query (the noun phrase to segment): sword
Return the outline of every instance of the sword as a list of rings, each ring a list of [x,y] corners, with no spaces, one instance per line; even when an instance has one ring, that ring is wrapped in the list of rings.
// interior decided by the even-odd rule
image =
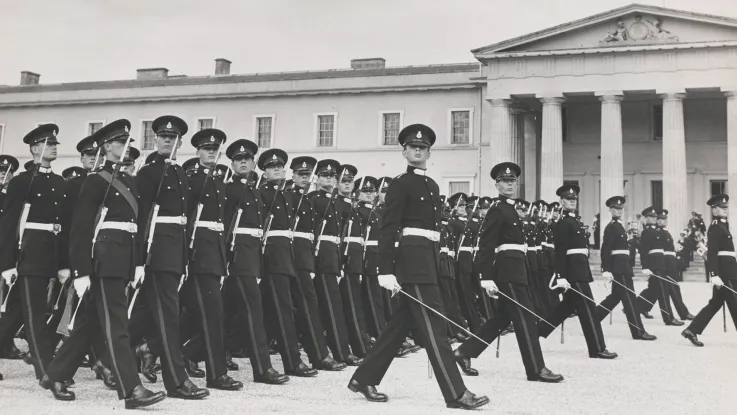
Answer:
[[[70,333],[73,330],[74,324],[78,310],[84,299],[84,292],[80,298],[70,321],[67,327]]]
[[[723,285],[718,288],[725,288],[729,291],[737,295],[737,291],[736,291],[729,287],[725,285]]]
[[[520,307],[527,311],[534,316],[539,319],[539,320],[544,322],[550,326],[555,330],[557,327],[552,324],[535,313],[515,300],[500,291],[497,291],[498,294],[500,294]],[[563,333],[563,329],[561,327],[561,333]]]
[[[17,275],[16,278],[12,280],[11,284],[8,285],[7,295],[6,295],[5,299],[0,307],[0,314],[5,313],[7,305],[8,300],[10,297],[11,292],[16,282],[17,278]]]
[[[638,294],[623,284],[622,284],[614,279],[611,280],[628,291],[634,295],[638,298],[641,299],[654,307],[656,307],[655,303],[651,302],[650,301],[643,297],[638,296]],[[658,307],[662,312],[670,316],[670,314],[666,311],[659,307]]]
[[[596,305],[598,307],[600,307],[612,314],[611,310],[599,304],[594,300],[581,292],[572,287],[569,289],[578,294],[584,298],[585,298]],[[631,326],[635,328],[644,332],[644,329],[640,328],[637,326],[627,321]]]
[[[673,281],[660,276],[655,273],[652,273],[651,276],[655,276],[657,278],[661,280],[669,283],[674,285],[678,285],[677,283]]]

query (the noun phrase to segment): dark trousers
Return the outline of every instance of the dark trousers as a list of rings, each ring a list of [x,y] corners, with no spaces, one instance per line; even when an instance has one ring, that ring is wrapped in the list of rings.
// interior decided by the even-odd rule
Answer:
[[[47,374],[48,366],[54,356],[50,344],[47,326],[47,294],[49,283],[54,283],[52,278],[37,276],[19,276],[13,291],[17,291],[17,294],[20,298],[20,309],[22,313],[26,337],[31,354],[36,378],[40,379]],[[10,332],[17,324],[10,324]],[[16,332],[6,333],[12,338]],[[16,294],[11,291],[11,295]],[[4,314],[3,319],[7,318]]]
[[[384,307],[385,313],[385,318],[388,323],[395,310],[399,308],[399,300],[397,296],[392,297],[391,291],[385,289],[381,289]],[[377,282],[378,285],[378,279]]]
[[[267,274],[261,282],[261,289],[264,308],[266,312],[266,328],[271,330],[271,337],[277,338],[277,347],[281,356],[285,371],[293,371],[301,362],[296,327],[293,315],[293,306],[291,294],[291,284],[295,283],[294,277],[282,274]]]
[[[417,333],[424,341],[426,350],[445,401],[450,402],[461,396],[466,390],[465,386],[453,356],[453,351],[446,337],[447,332],[446,323],[441,317],[400,293],[400,304],[388,324],[366,356],[364,361],[354,373],[353,378],[362,384],[374,386],[380,384],[396,355],[397,351],[411,329]],[[433,309],[442,310],[442,300],[438,287],[434,285],[404,284],[403,288],[406,292]]]
[[[714,287],[713,296],[707,304],[696,316],[688,327],[689,330],[698,335],[703,333],[703,331],[722,306],[726,303],[735,326],[737,329],[737,295],[725,288],[718,288]],[[737,280],[723,280],[725,286],[737,291]]]
[[[683,300],[682,294],[680,289],[680,285],[668,284],[670,291],[670,299],[672,300],[673,306],[681,319],[685,319],[690,313],[688,309]]]
[[[125,399],[136,386],[141,384],[137,371],[136,360],[130,348],[127,326],[127,300],[125,296],[125,288],[129,281],[122,278],[108,278],[100,279],[92,277],[90,290],[80,299],[85,303],[76,316],[73,329],[69,337],[64,342],[48,368],[47,373],[50,380],[60,382],[71,379],[74,375],[96,336],[103,336],[110,359],[110,368],[117,380],[118,399]]]
[[[673,319],[673,312],[670,304],[669,295],[670,289],[666,285],[673,285],[654,276],[650,276],[648,282],[648,287],[640,293],[637,299],[637,307],[640,313],[650,312],[653,308],[653,304],[657,302],[660,309],[663,320],[666,324],[670,323]],[[661,273],[657,275],[665,275]]]
[[[500,296],[498,303],[498,309],[493,319],[489,320],[478,330],[474,334],[490,344],[496,339],[503,330],[507,328],[510,322],[514,324],[516,336],[526,373],[528,377],[535,376],[543,369],[545,365],[539,341],[538,329],[535,323],[536,318],[531,314],[507,298]],[[498,288],[501,292],[528,309],[532,310],[532,304],[527,286],[519,284],[507,283],[500,283]],[[471,358],[477,358],[488,346],[475,338],[471,337],[458,348],[462,354]]]
[[[367,332],[362,299],[361,278],[361,274],[347,274],[339,281],[339,287],[341,294],[344,315],[349,338],[349,344],[354,355],[361,358],[366,355],[369,338]]]
[[[144,332],[149,348],[154,355],[161,357],[162,376],[166,390],[172,390],[178,388],[188,378],[185,369],[179,333],[179,294],[177,290],[181,276],[170,272],[151,272],[146,275],[136,300],[129,325],[132,338],[134,332]]]
[[[181,290],[182,298],[188,310],[188,316],[191,320],[192,328],[191,336],[182,349],[183,356],[192,361],[198,362],[204,360],[206,365],[207,379],[214,380],[227,373],[224,348],[223,309],[220,282],[221,277],[216,275],[189,274]]]
[[[262,375],[272,366],[269,353],[269,346],[265,328],[262,295],[257,278],[232,275],[225,282],[224,295],[226,302],[230,304],[234,313],[233,320],[237,325],[242,325],[246,333],[245,337],[250,351],[250,360],[254,375]],[[236,350],[242,348],[242,344],[228,344],[229,337],[226,341],[226,345],[229,350]]]
[[[616,283],[612,283],[612,289],[611,294],[604,299],[596,309],[596,319],[600,322],[609,314],[609,310],[613,310],[621,301],[632,336],[635,339],[640,337],[645,332],[640,313],[637,312],[635,305],[636,295]],[[615,274],[614,277],[616,281],[634,291],[632,276],[623,274]]]
[[[386,319],[382,294],[382,290],[378,283],[378,275],[364,275],[363,279],[364,307],[364,313],[366,317],[366,327],[370,336],[377,338],[387,323]]]
[[[439,277],[439,287],[443,301],[446,316],[451,320],[462,327],[466,325],[465,324],[461,316],[461,311],[458,302],[457,293],[454,280],[446,277]],[[458,327],[448,322],[448,327],[449,337],[454,336],[462,331]]]
[[[295,321],[298,332],[302,340],[302,344],[307,354],[310,361],[313,365],[317,364],[329,355],[322,322],[320,318],[318,300],[310,271],[298,270],[296,282],[291,283],[291,288],[292,300],[297,311],[295,315]]]
[[[322,321],[327,333],[327,343],[335,360],[344,362],[350,354],[345,317],[342,311],[342,301],[337,279],[337,275],[327,274],[319,274],[313,281],[318,299],[318,303]]]
[[[0,341],[3,345],[7,342],[13,342],[14,336],[23,324],[23,312],[21,302],[21,290],[22,292],[20,281],[17,281],[15,285],[9,293],[8,290],[8,285],[5,286],[5,297],[0,299],[0,304],[7,299],[6,304],[6,310],[0,317]]]
[[[468,325],[473,333],[481,327],[481,320],[476,308],[475,293],[471,278],[472,278],[471,273],[462,272],[458,271],[456,281],[459,300],[459,305],[463,315],[468,323]]]
[[[596,317],[595,310],[597,305],[572,290],[569,290],[563,294],[563,299],[560,304],[551,314],[547,320],[553,327],[542,321],[538,323],[539,332],[541,336],[547,338],[550,333],[575,311],[577,314],[587,345],[590,356],[606,349],[603,333],[600,322]],[[572,281],[570,286],[593,300],[593,295],[588,282]]]

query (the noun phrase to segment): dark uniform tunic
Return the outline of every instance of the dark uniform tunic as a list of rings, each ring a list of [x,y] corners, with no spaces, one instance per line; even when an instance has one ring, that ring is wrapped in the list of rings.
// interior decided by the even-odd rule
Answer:
[[[639,248],[642,269],[648,269],[657,275],[665,278],[667,268],[665,261],[663,240],[658,227],[655,225],[647,225],[642,232],[638,250]],[[648,287],[639,294],[637,308],[640,313],[645,313],[652,309],[653,304],[657,300],[663,319],[666,324],[670,324],[673,319],[673,313],[670,305],[669,294],[669,288],[664,285],[668,282],[663,281],[659,278],[651,276],[648,281]]]
[[[380,229],[380,208],[366,202],[358,202],[356,210],[365,226],[363,235],[364,239],[364,245],[362,255],[364,259],[364,272],[363,277],[364,295],[364,310],[366,318],[366,324],[368,332],[373,338],[378,338],[379,334],[386,325],[386,319],[381,287],[378,284],[378,237]]]
[[[497,284],[499,291],[528,309],[533,310],[528,288],[529,282],[525,251],[526,247],[521,221],[514,207],[514,200],[499,195],[499,203],[489,210],[482,224],[480,234],[479,249],[476,259],[476,267],[480,271],[482,280],[492,280]],[[511,321],[514,325],[519,348],[528,378],[535,378],[545,366],[534,316],[507,298],[499,298],[499,311],[478,330],[475,334],[488,343],[493,342]],[[458,348],[459,352],[471,358],[477,358],[488,346],[472,336]]]
[[[449,224],[453,231],[453,238],[456,243],[454,248],[455,256],[455,264],[456,282],[460,308],[471,330],[475,331],[479,329],[481,325],[480,316],[476,308],[476,295],[472,279],[473,265],[473,254],[474,240],[479,228],[478,222],[468,221],[466,218],[458,217],[451,220]]]
[[[114,175],[120,189],[111,185],[102,175],[106,173],[112,178],[114,167],[112,162],[106,161],[101,172],[90,173],[85,180],[76,203],[70,233],[70,258],[73,278],[89,276],[91,283],[90,290],[81,299],[89,305],[85,313],[78,314],[70,337],[64,342],[49,366],[48,375],[51,381],[60,382],[72,378],[95,336],[104,335],[111,361],[111,369],[117,380],[118,399],[125,399],[136,386],[140,385],[135,358],[131,350],[128,332],[126,286],[132,279],[141,253],[135,230],[138,212],[138,195],[134,179],[122,170]],[[109,208],[103,222],[116,222],[121,225],[129,224],[127,229],[100,229],[95,239],[96,217],[101,206]]]
[[[425,175],[425,171],[410,166],[405,173],[394,179],[387,190],[385,208],[383,212],[379,244],[380,259],[379,268],[380,275],[393,274],[408,294],[437,310],[442,308],[442,298],[438,289],[439,239],[437,232],[441,214],[441,204],[438,186],[435,181]],[[361,365],[352,377],[362,385],[376,385],[380,383],[394,358],[398,349],[411,329],[422,339],[445,401],[450,402],[460,397],[466,389],[453,357],[453,352],[446,336],[447,330],[445,321],[408,297],[402,297],[398,308]],[[397,248],[395,244],[400,229],[403,235]]]
[[[440,264],[439,283],[445,311],[445,315],[457,324],[463,327],[465,323],[461,316],[461,312],[458,300],[457,290],[455,284],[455,242],[452,230],[447,221],[441,221],[440,230]],[[461,330],[455,325],[448,323],[448,331],[449,337],[456,337]]]
[[[719,277],[727,287],[737,291],[737,260],[735,256],[734,240],[729,229],[729,225],[725,217],[713,221],[708,230],[707,239],[707,272],[710,278]],[[715,288],[712,297],[706,306],[701,310],[688,327],[694,334],[700,335],[714,316],[726,302],[735,327],[737,327],[737,295],[725,288]]]
[[[668,290],[669,298],[672,302],[675,309],[681,319],[686,319],[690,314],[683,300],[680,286],[674,282],[682,281],[682,277],[679,268],[679,263],[678,254],[675,249],[674,241],[671,235],[665,228],[661,228],[660,231],[663,242],[666,267],[666,278],[675,284],[665,283],[664,288]]]
[[[41,379],[46,373],[53,354],[50,344],[49,333],[46,327],[47,294],[54,283],[58,270],[69,269],[69,224],[64,215],[64,209],[66,181],[48,168],[40,167],[35,175],[36,168],[18,174],[9,182],[0,223],[0,271],[16,268],[19,278],[9,295],[6,311],[0,321],[0,341],[8,337],[12,339],[18,328],[18,321],[22,313],[30,350],[34,357],[33,362],[37,379]],[[30,206],[20,248],[17,237],[22,213],[27,202]],[[48,230],[30,229],[35,224],[52,227]]]

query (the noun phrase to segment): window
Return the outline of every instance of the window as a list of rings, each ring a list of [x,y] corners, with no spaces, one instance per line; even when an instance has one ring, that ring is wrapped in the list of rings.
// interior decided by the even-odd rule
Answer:
[[[651,205],[657,209],[661,209],[663,205],[663,184],[662,180],[652,180],[651,183]]]
[[[93,134],[99,130],[103,127],[103,122],[90,122],[88,123],[87,134],[88,136]]]
[[[143,121],[142,123],[141,132],[140,136],[142,137],[142,146],[141,150],[146,151],[155,150],[154,136],[155,137],[154,131],[152,129],[152,125],[153,121]]]
[[[470,181],[449,181],[448,183],[449,185],[448,190],[448,195],[452,195],[461,192],[468,194],[470,193]]]
[[[337,114],[316,114],[316,121],[317,145],[319,147],[335,147],[336,127],[336,122]]]
[[[213,128],[214,128],[215,122],[214,116],[209,118],[203,118],[197,119],[197,123],[198,131],[200,131],[204,129]]]
[[[653,112],[652,110],[653,118],[652,120],[653,124],[653,139],[658,141],[663,139],[663,106],[659,104],[653,106]]]
[[[710,180],[710,195],[713,196],[724,193],[726,193],[727,187],[727,181],[725,180]],[[1,133],[0,136],[1,138]]]
[[[459,110],[457,111],[451,111],[451,144],[470,144],[471,122],[471,112],[467,110]]]
[[[255,127],[254,135],[256,138],[256,142],[260,148],[270,148],[273,144],[274,116],[270,115],[258,116],[258,115],[254,117],[254,129]]]
[[[402,112],[380,112],[380,129],[381,145],[394,145],[398,144],[398,135],[402,127]]]

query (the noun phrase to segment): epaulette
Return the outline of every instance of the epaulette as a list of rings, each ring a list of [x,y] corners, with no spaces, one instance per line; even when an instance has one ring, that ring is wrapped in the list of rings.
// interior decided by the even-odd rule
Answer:
[[[407,174],[407,172],[404,172],[394,177],[393,180],[399,179],[401,177]]]

